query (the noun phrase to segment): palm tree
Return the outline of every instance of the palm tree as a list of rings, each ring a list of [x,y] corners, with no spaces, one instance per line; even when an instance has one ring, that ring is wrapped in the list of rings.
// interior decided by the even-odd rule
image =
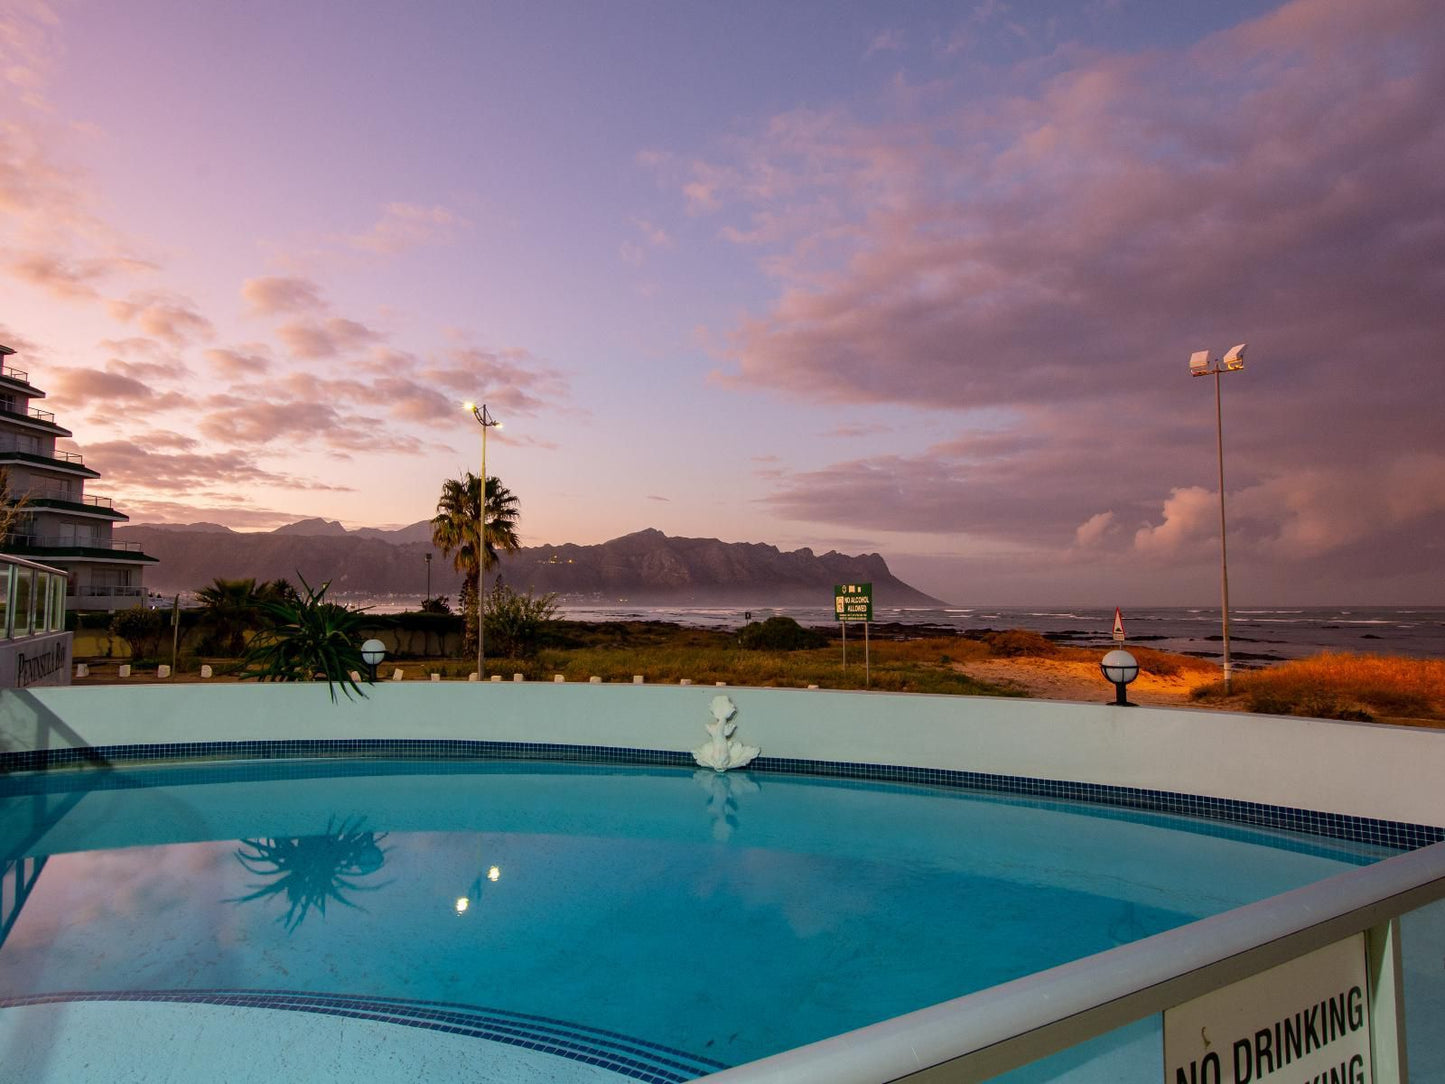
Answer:
[[[480,483],[477,475],[467,472],[462,478],[445,480],[437,506],[437,514],[432,521],[432,543],[446,556],[452,557],[455,569],[465,576],[459,601],[465,617],[465,653],[475,651],[478,631],[478,591],[480,571],[496,566],[501,552],[514,552],[521,547],[516,528],[519,516],[518,499],[495,476],[486,479],[486,536],[478,546]]]
[[[238,657],[245,649],[244,632],[259,625],[261,600],[255,578],[229,579],[218,577],[197,592],[197,598],[203,610],[203,622],[212,629],[213,645],[217,651],[229,657]]]

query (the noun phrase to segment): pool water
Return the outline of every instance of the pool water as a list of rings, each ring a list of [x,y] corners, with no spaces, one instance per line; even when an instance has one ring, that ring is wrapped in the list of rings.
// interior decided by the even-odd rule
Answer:
[[[0,843],[8,862],[0,954],[0,1004],[134,998],[328,1012],[497,1037],[551,1035],[569,1058],[592,1047],[681,1080],[955,997],[1308,883],[1393,853],[1382,848],[1076,804],[927,787],[794,776],[524,762],[305,761],[19,776],[0,782]]]

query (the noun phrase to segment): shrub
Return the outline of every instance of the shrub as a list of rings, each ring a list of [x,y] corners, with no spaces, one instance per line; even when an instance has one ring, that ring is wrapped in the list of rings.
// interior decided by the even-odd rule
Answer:
[[[165,615],[160,611],[138,605],[117,612],[110,621],[109,629],[112,634],[126,640],[131,649],[133,659],[150,658],[158,656],[166,622]]]
[[[365,671],[358,641],[363,613],[324,600],[330,581],[313,590],[302,577],[303,592],[295,601],[284,599],[263,601],[260,606],[263,613],[274,624],[254,638],[245,656],[245,676],[265,681],[309,681],[319,674],[325,678],[334,703],[338,683],[349,699],[353,692],[364,695],[349,673]]]
[[[518,593],[499,580],[486,596],[484,610],[484,631],[489,651],[498,656],[522,658],[534,655],[539,648],[546,625],[555,619],[556,610],[555,595],[534,596],[530,593]]]
[[[1059,647],[1051,641],[1036,632],[1018,629],[999,631],[988,630],[980,635],[980,639],[988,645],[993,655],[1005,658],[1054,655],[1059,653]]]
[[[1445,661],[1364,655],[1327,653],[1233,676],[1233,690],[1251,711],[1272,714],[1288,714],[1361,721],[1384,718],[1445,719]],[[1224,697],[1222,681],[1194,691],[1198,700]]]
[[[773,616],[762,622],[752,622],[745,626],[740,633],[739,642],[742,647],[754,650],[791,650],[810,649],[825,646],[828,642],[827,636],[815,630],[803,628],[795,619],[784,616]]]
[[[426,599],[422,602],[420,612],[424,613],[442,615],[451,615],[452,611],[447,596],[438,596]]]

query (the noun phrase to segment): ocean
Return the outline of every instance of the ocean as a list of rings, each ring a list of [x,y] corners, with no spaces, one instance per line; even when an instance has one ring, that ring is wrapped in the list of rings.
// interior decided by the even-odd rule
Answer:
[[[1241,665],[1263,665],[1327,651],[1337,651],[1445,658],[1445,607],[1315,607],[1307,608],[1231,610],[1230,620],[1231,660]],[[1026,628],[1070,644],[1106,649],[1112,644],[1113,608],[874,608],[875,622],[936,627],[957,630]],[[1127,610],[1122,614],[1127,646],[1131,644],[1213,659],[1223,656],[1220,609],[1170,607]],[[741,628],[749,611],[755,621],[778,614],[793,617],[804,625],[828,625],[834,621],[830,607],[734,609],[711,607],[639,607],[622,604],[561,605],[559,615],[576,620],[663,620],[683,625],[716,628]]]
[[[1445,659],[1445,607],[1352,607],[1244,608],[1230,611],[1231,660],[1241,666],[1260,666],[1332,650]],[[1113,608],[1073,607],[874,608],[875,624],[895,624],[952,630],[1029,629],[1068,644],[1105,649],[1112,645]],[[781,614],[806,625],[833,625],[832,607],[792,607],[640,606],[621,601],[614,603],[561,601],[558,616],[585,621],[659,620],[692,627],[739,629],[747,622]],[[1219,608],[1156,607],[1124,610],[1123,616],[1126,643],[1217,660],[1223,655]],[[377,614],[415,608],[414,598],[373,597],[346,599]]]

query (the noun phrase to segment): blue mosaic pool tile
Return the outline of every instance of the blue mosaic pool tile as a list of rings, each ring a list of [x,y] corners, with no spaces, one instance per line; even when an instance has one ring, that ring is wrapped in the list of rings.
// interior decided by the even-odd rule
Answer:
[[[1413,849],[1445,840],[1445,827],[1401,822],[1170,791],[939,768],[762,756],[750,764],[747,770],[956,788],[1193,817],[1224,823],[1286,831],[1401,850]],[[612,746],[467,740],[383,739],[308,739],[277,741],[225,741],[106,746],[0,753],[0,773],[31,772],[59,768],[103,769],[123,765],[206,760],[247,761],[309,761],[339,758],[381,758],[405,761],[507,760],[576,765],[693,768],[697,766],[689,752]],[[117,776],[116,786],[134,785]]]
[[[306,1012],[368,1020],[488,1040],[595,1065],[630,1078],[656,1084],[678,1084],[728,1067],[725,1063],[624,1034],[537,1015],[452,1003],[282,991],[197,989],[193,990],[73,991],[0,998],[0,1009],[17,1006],[96,1001],[187,1003]]]

